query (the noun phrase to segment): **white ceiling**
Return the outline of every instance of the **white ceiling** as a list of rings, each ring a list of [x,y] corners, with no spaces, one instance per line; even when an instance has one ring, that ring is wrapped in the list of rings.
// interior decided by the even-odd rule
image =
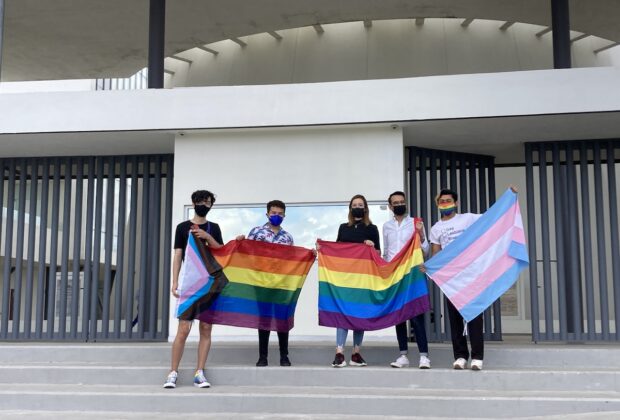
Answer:
[[[117,132],[97,132],[45,133],[6,134],[0,135],[0,157],[69,156],[123,155],[135,154],[161,154],[174,152],[174,133],[167,131],[143,131]]]
[[[61,79],[107,77],[126,77],[147,65],[148,0],[6,0],[6,11],[2,77],[4,81]],[[257,1],[253,0],[168,0],[167,6],[166,55],[225,39],[270,31],[320,24],[379,19],[426,18],[473,18],[550,25],[550,0],[284,0]],[[620,15],[620,2],[616,0],[571,0],[571,29],[614,41],[620,41],[620,26],[617,22]]]
[[[497,164],[519,164],[524,162],[524,143],[532,141],[574,140],[616,138],[620,130],[620,112],[608,112],[562,115],[546,115],[492,118],[478,118],[451,120],[407,121],[397,123],[403,127],[405,146],[414,146],[444,150],[490,155],[495,156]],[[161,130],[159,131],[120,131],[80,133],[10,134],[0,135],[0,157],[50,156],[113,155],[156,153],[173,153],[175,131]]]
[[[605,113],[592,113],[483,118],[407,122],[403,122],[405,145],[453,151],[457,151],[495,156],[497,164],[516,164],[524,162],[524,142],[567,140],[580,140],[617,138],[620,131],[620,112],[607,112]]]

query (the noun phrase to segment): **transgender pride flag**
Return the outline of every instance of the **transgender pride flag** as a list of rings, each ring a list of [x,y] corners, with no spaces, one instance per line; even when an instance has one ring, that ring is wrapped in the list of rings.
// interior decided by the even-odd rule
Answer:
[[[220,265],[203,242],[195,239],[194,235],[190,233],[185,252],[185,258],[179,276],[179,295],[176,316],[182,319],[193,319],[197,313],[204,311],[210,306],[213,300],[226,285],[228,281]]]
[[[522,221],[516,194],[509,188],[495,204],[448,246],[425,263],[426,273],[441,289],[446,296],[459,311],[465,320],[469,322],[481,313],[515,283],[521,270],[527,267],[529,262]]]

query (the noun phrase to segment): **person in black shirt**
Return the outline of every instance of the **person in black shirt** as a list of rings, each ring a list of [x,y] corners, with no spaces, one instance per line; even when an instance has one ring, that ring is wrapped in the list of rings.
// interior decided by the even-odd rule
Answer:
[[[220,248],[223,242],[220,227],[215,223],[206,220],[206,216],[216,199],[212,192],[204,190],[198,190],[193,193],[191,197],[195,213],[194,217],[177,225],[175,236],[171,293],[178,299],[178,280],[181,266],[185,256],[185,250],[190,234],[194,235],[197,240],[203,240],[209,246],[213,248]],[[178,369],[186,341],[191,329],[194,320],[198,314],[197,307],[192,310],[184,312],[183,317],[179,319],[179,323],[176,336],[172,346],[171,369],[163,388],[175,388],[178,374]],[[199,339],[197,365],[194,381],[194,385],[200,388],[206,388],[211,387],[204,375],[204,369],[211,343],[211,337],[212,325],[204,322],[199,321]]]
[[[337,238],[337,242],[343,242],[362,243],[375,248],[379,254],[380,252],[379,232],[377,226],[371,223],[369,216],[369,211],[367,201],[363,195],[355,195],[351,200],[349,206],[348,222],[340,225]],[[337,335],[336,339],[337,345],[335,358],[331,365],[334,367],[342,367],[347,366],[343,352],[349,330],[342,328],[337,328]],[[350,366],[366,366],[367,364],[360,354],[360,349],[365,331],[354,331],[353,340],[354,347],[350,362]]]

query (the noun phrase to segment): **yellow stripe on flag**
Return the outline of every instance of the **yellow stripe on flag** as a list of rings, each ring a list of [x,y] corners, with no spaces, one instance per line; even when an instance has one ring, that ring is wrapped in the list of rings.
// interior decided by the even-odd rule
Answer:
[[[306,276],[277,274],[273,273],[269,273],[236,267],[225,267],[224,272],[230,282],[240,283],[255,286],[266,288],[280,289],[294,291],[302,287]]]
[[[410,272],[413,267],[423,263],[423,256],[421,250],[417,249],[409,259],[397,267],[395,271],[391,273],[388,277],[384,278],[377,275],[369,274],[342,272],[327,269],[319,265],[319,279],[335,286],[362,289],[366,289],[374,291],[382,291],[392,286],[400,281]]]

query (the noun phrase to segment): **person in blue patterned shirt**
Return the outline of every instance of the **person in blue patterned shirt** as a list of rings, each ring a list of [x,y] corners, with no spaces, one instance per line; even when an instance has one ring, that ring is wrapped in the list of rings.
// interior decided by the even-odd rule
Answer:
[[[261,226],[254,227],[247,236],[247,239],[286,245],[294,245],[293,237],[280,226],[283,221],[285,216],[285,204],[279,200],[272,200],[267,205],[267,214],[268,222]]]
[[[261,226],[253,227],[246,239],[286,245],[294,245],[293,237],[280,226],[285,217],[286,206],[281,200],[271,200],[267,205],[267,214],[268,222]],[[270,330],[264,330],[258,329],[259,343],[259,358],[255,366],[268,366],[268,347],[270,334]],[[278,336],[280,355],[280,366],[292,366],[288,356],[288,346],[289,332],[278,332]],[[239,235],[236,240],[241,240],[245,239],[245,235]]]

